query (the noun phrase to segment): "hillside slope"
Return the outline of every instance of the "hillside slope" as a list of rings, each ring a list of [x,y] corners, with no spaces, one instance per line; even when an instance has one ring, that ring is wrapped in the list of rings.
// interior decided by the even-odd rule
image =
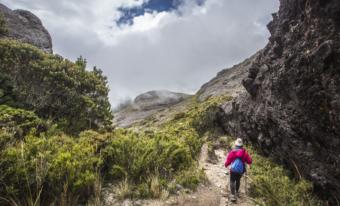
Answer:
[[[217,73],[216,77],[215,77],[208,82],[204,84],[196,94],[200,94],[199,99],[198,97],[198,102],[202,102],[208,98],[214,98],[222,94],[228,93],[230,95],[237,96],[245,90],[242,84],[242,80],[247,76],[249,69],[252,63],[261,52],[261,50],[252,56],[246,59],[242,62],[228,69],[224,69]]]

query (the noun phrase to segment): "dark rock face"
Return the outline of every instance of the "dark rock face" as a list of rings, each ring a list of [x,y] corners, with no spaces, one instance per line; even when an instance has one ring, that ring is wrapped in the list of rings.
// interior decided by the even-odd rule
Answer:
[[[52,40],[50,35],[46,29],[44,28],[40,19],[30,12],[23,10],[15,10],[13,11],[8,8],[2,4],[0,4],[0,10],[5,16],[8,21],[9,22],[5,25],[10,29],[10,33],[4,36],[0,35],[0,39],[17,40],[21,42],[30,44],[37,47],[44,52],[49,54],[53,54],[52,45]]]
[[[246,141],[250,141],[268,155],[276,157],[296,172],[295,164],[302,175],[309,180],[313,181],[317,190],[323,192],[335,202],[334,196],[340,199],[340,91],[340,0],[281,0],[280,8],[278,13],[273,14],[273,20],[267,26],[271,34],[267,45],[253,62],[249,69],[248,74],[242,81],[247,93],[242,93],[231,102],[221,104],[218,118],[225,132],[234,137],[241,137]]]

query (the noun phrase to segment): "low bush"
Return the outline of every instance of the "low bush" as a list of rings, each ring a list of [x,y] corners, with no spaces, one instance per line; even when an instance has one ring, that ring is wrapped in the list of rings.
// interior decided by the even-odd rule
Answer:
[[[190,188],[192,190],[196,190],[199,182],[197,176],[193,174],[194,175],[191,175],[182,181],[182,185],[185,187]]]
[[[233,139],[229,136],[222,136],[219,140],[220,145],[222,148],[226,148],[229,152],[231,149],[231,144],[233,141]]]
[[[26,135],[30,128],[37,126],[40,121],[41,123],[41,121],[33,112],[22,110],[24,109],[15,109],[6,105],[0,105],[0,123],[1,129],[5,130],[8,132],[12,132],[13,136],[14,135],[16,134],[22,137],[22,135]]]
[[[159,172],[162,176],[169,176],[170,169],[177,171],[187,168],[191,165],[192,160],[191,160],[189,151],[186,145],[180,142],[173,140],[169,133],[168,138],[163,138],[164,134],[156,133],[154,138],[152,139],[144,135],[140,136],[133,132],[124,135],[124,130],[116,130],[114,134],[114,138],[111,138],[109,144],[105,149],[105,161],[110,165],[112,165],[111,174],[115,174],[115,178],[123,178],[125,175],[136,182],[140,183],[147,180],[149,175],[155,174],[155,171]]]
[[[250,146],[246,148],[253,160],[250,179],[251,179],[250,192],[256,205],[277,205],[284,206],[288,205],[297,206],[303,205],[314,206],[320,206],[327,205],[327,203],[318,199],[317,197],[312,194],[313,184],[309,182],[302,177],[298,179],[293,178],[293,176],[291,172],[278,165],[275,160],[269,157],[267,158],[261,156],[255,151],[253,147]]]
[[[180,113],[176,113],[174,116],[173,120],[176,120],[186,117],[186,113],[184,112],[178,112]]]
[[[35,128],[32,128],[30,134],[21,139],[17,139],[7,132],[0,132],[0,141],[3,146],[0,155],[2,162],[0,166],[0,170],[2,174],[2,183],[0,187],[0,196],[7,200],[11,200],[17,204],[20,205],[37,200],[41,205],[49,204],[53,202],[63,205],[74,205],[79,197],[85,192],[88,187],[92,187],[96,179],[98,168],[102,162],[99,155],[95,155],[97,142],[92,138],[100,136],[96,132],[85,132],[80,134],[80,138],[75,140],[65,135],[57,136],[53,134],[41,133],[39,137],[35,134]],[[52,126],[51,129],[55,128],[57,126]]]
[[[74,136],[87,129],[98,129],[99,125],[110,125],[113,118],[110,104],[108,98],[109,89],[107,83],[107,78],[100,69],[94,67],[92,71],[86,70],[87,62],[82,57],[78,58],[76,62],[72,62],[58,55],[46,54],[34,46],[14,40],[10,41],[0,39],[0,73],[10,77],[10,81],[1,81],[0,90],[7,91],[4,96],[11,97],[13,101],[0,101],[3,104],[14,105],[15,102],[20,103],[25,110],[34,111],[37,116],[44,119],[54,118],[54,123],[58,122],[58,126],[66,133]],[[11,82],[15,87],[11,91]],[[9,84],[7,87],[4,83]]]

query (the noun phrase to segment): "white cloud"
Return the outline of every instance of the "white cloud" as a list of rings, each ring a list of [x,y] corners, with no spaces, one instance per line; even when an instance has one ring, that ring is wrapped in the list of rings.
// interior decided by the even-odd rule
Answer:
[[[114,105],[113,97],[119,99],[127,96],[134,97],[143,92],[158,89],[165,89],[178,92],[195,93],[201,85],[215,76],[217,72],[240,62],[265,46],[268,41],[269,33],[265,26],[270,19],[270,14],[277,11],[279,6],[279,0],[206,0],[203,6],[198,6],[194,0],[183,0],[178,9],[166,12],[148,12],[141,16],[135,16],[133,20],[134,24],[118,27],[115,22],[123,15],[116,9],[122,6],[127,7],[140,6],[147,0],[103,0],[99,1],[83,0],[0,0],[0,2],[13,9],[19,8],[28,10],[37,15],[51,34],[54,46],[54,51],[71,60],[75,60],[80,54],[87,59],[90,68],[95,65],[102,69],[109,79],[111,101]]]

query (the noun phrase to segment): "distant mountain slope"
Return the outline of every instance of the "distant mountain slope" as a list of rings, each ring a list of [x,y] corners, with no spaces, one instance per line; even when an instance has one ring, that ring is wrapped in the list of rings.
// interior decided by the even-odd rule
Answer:
[[[6,35],[0,36],[0,39],[17,40],[21,42],[30,44],[37,47],[46,53],[51,54],[53,53],[52,46],[52,39],[48,31],[44,27],[40,19],[36,16],[30,12],[25,10],[12,10],[0,3],[0,10],[5,16],[8,21],[6,25],[10,31],[10,33]]]
[[[115,118],[114,117],[113,123],[119,127],[124,127],[124,128],[132,126],[134,124],[142,121],[158,112],[164,111],[170,106],[175,104],[192,96],[187,94],[180,93],[176,93],[165,90],[156,90],[154,91],[150,91],[142,94],[136,97],[132,105],[114,114]]]
[[[180,93],[176,93],[164,90],[158,90],[156,91],[150,91],[142,94],[136,97],[132,105],[114,114],[115,117],[112,123],[120,127],[125,127],[123,128],[131,127],[132,125],[143,121],[151,116],[156,115],[158,123],[164,121],[173,114],[182,111],[182,108],[191,101],[184,101],[193,96]],[[236,65],[230,68],[221,70],[213,79],[203,85],[197,93],[199,96],[197,101],[200,102],[226,94],[231,95],[235,97],[246,91],[242,84],[242,79],[246,77],[249,69],[253,62],[261,52],[261,50],[251,57]]]

